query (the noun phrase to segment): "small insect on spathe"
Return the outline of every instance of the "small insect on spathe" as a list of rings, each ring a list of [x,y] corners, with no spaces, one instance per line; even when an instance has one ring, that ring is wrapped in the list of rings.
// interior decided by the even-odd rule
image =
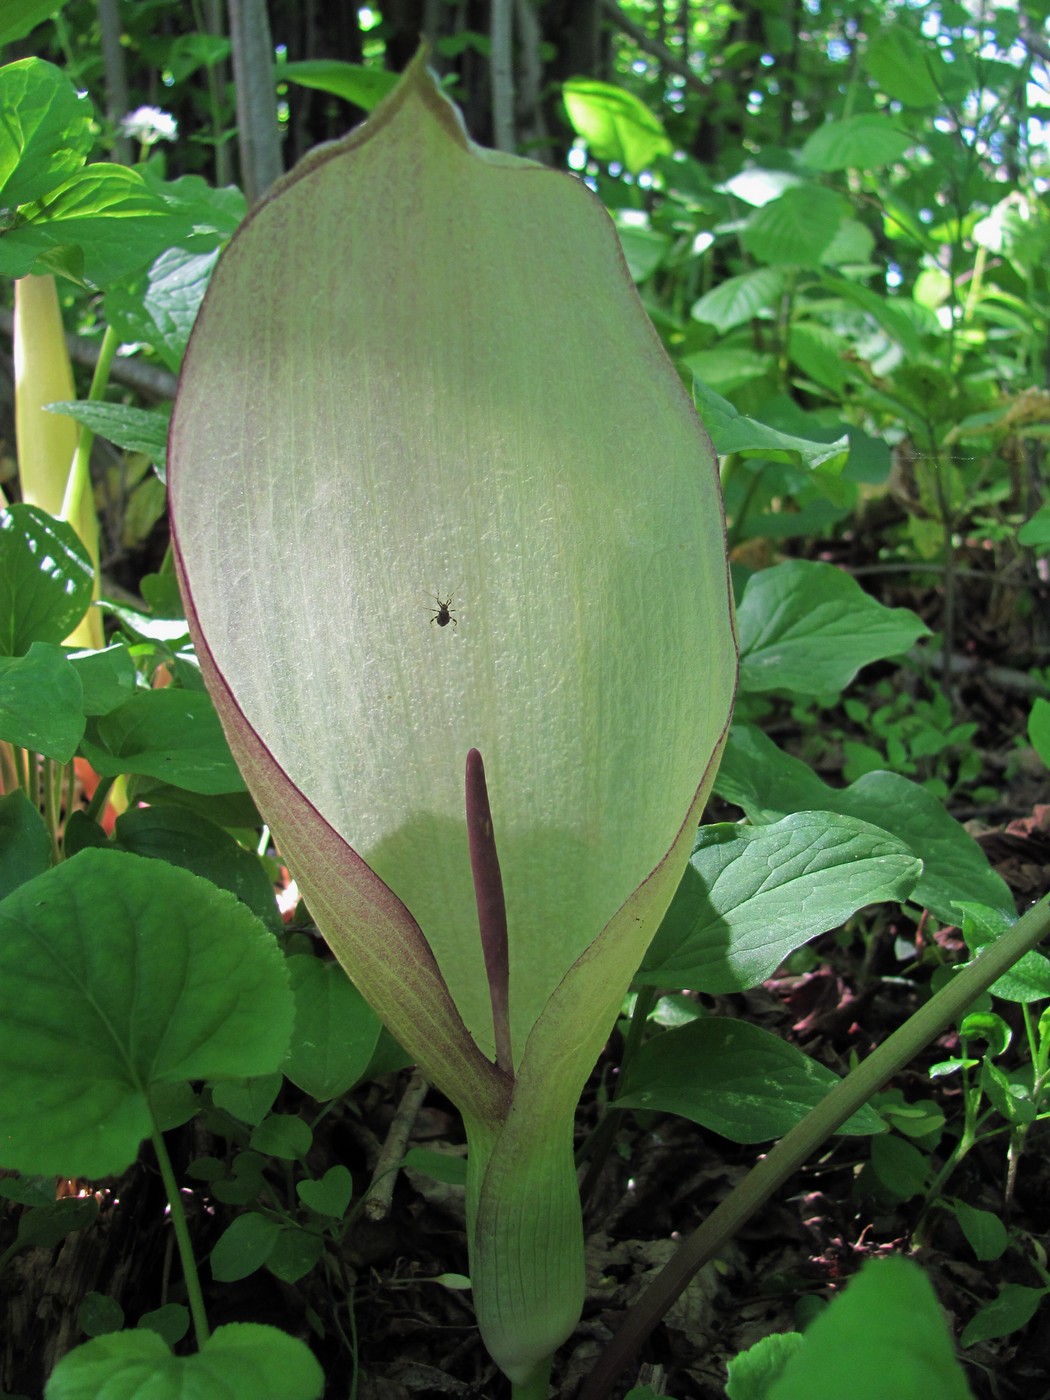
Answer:
[[[434,615],[430,619],[431,625],[437,624],[441,628],[445,627],[451,622],[453,629],[457,628],[458,624],[450,605],[454,594],[450,594],[443,602],[438,595],[430,595],[438,605],[437,609],[432,611]]]

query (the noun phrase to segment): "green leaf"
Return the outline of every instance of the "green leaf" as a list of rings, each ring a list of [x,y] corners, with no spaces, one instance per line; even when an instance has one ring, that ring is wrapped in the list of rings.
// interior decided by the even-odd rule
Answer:
[[[916,1264],[903,1258],[871,1259],[809,1326],[796,1353],[787,1360],[783,1372],[768,1391],[768,1400],[888,1400],[974,1400],[956,1357],[952,1339],[932,1286]]]
[[[750,215],[741,234],[743,245],[752,256],[767,264],[819,267],[822,252],[830,245],[846,215],[848,207],[839,193],[819,185],[805,184],[791,187],[780,196]]]
[[[0,206],[8,210],[41,198],[83,165],[93,140],[91,103],[86,94],[78,93],[69,78],[57,67],[38,58],[25,58],[0,68]],[[11,5],[7,3],[0,25],[0,34],[19,20],[8,13]]]
[[[85,167],[37,202],[28,220],[7,230],[0,240],[0,272],[17,277],[33,271],[54,271],[100,288],[147,266],[159,254],[192,232],[192,218],[160,196],[138,170],[100,161]]]
[[[51,863],[51,839],[42,815],[20,788],[0,797],[0,899],[4,898],[19,886],[45,872]],[[0,735],[2,731],[2,679],[0,679]]]
[[[257,1125],[266,1117],[273,1105],[282,1086],[282,1074],[271,1073],[235,1081],[220,1082],[212,1086],[212,1098],[215,1106],[230,1114],[244,1124]]]
[[[991,869],[981,848],[931,793],[895,773],[869,773],[843,790],[830,787],[798,759],[788,756],[754,726],[733,726],[716,782],[717,793],[744,809],[753,824],[775,821],[792,812],[810,810],[833,811],[868,821],[895,835],[923,862],[923,871],[912,893],[912,902],[926,907],[946,924],[957,922],[956,901],[969,900],[1015,915],[1012,896],[1004,881]]]
[[[1023,1004],[1030,1004],[1050,998],[1050,960],[1038,950],[1033,950],[1016,961],[1007,973],[995,982],[989,990],[993,996]]]
[[[742,691],[782,691],[821,696],[844,690],[864,665],[906,652],[919,637],[930,635],[927,627],[910,609],[885,607],[865,593],[847,572],[827,564],[796,559],[759,572],[749,579],[737,613],[741,663],[740,684]]]
[[[729,824],[701,827],[683,880],[634,982],[650,985],[684,987],[714,995],[747,989],[768,978],[791,952],[816,936],[838,926],[866,904],[905,901],[921,871],[921,864],[902,842],[866,822],[825,812],[796,813],[771,826],[745,827]]]
[[[930,1157],[910,1142],[891,1133],[873,1140],[871,1146],[871,1167],[880,1184],[899,1202],[903,1202],[923,1193],[927,1188],[931,1175]]]
[[[774,1034],[743,1021],[704,1016],[680,1028],[659,1034],[644,1044],[629,1067],[623,1090],[611,1107],[676,1113],[737,1143],[754,1143],[781,1137],[818,1103],[838,1081],[838,1076]],[[842,1134],[879,1134],[886,1130],[878,1114],[866,1105],[837,1130]]]
[[[353,1184],[349,1170],[340,1164],[329,1168],[320,1180],[304,1180],[297,1183],[297,1194],[304,1204],[317,1213],[339,1219],[343,1217],[351,1201]]]
[[[303,1342],[274,1328],[254,1323],[234,1323],[218,1327],[196,1355],[175,1357],[157,1331],[141,1329],[96,1338],[66,1355],[57,1365],[45,1387],[45,1400],[97,1400],[103,1395],[129,1400],[148,1393],[149,1400],[216,1400],[220,1397],[250,1397],[254,1400],[319,1400],[325,1383],[321,1368]]]
[[[89,849],[20,887],[0,904],[0,1120],[4,1125],[0,1163],[26,1172],[95,1178],[124,1170],[150,1130],[149,1096],[153,1086],[216,1075],[243,1076],[271,1071],[285,1054],[293,1010],[282,960],[271,934],[234,898],[185,871],[119,852]]]
[[[646,226],[628,224],[621,219],[617,221],[617,232],[632,280],[637,284],[644,282],[661,264],[664,258],[673,246],[673,240],[666,234]]]
[[[218,1239],[210,1255],[210,1267],[213,1278],[220,1282],[234,1282],[247,1277],[265,1264],[276,1244],[282,1229],[279,1222],[256,1211],[250,1211],[234,1220]]]
[[[763,311],[773,308],[785,285],[785,274],[779,269],[767,267],[729,278],[699,299],[692,307],[691,315],[693,319],[708,323],[723,333],[749,321]]]
[[[824,326],[811,322],[796,322],[790,326],[788,338],[788,353],[792,362],[819,385],[830,389],[839,396],[851,378],[846,363],[847,352],[850,348],[849,342]]]
[[[801,156],[805,163],[815,170],[833,172],[855,167],[861,170],[869,170],[899,161],[914,143],[914,138],[899,128],[889,113],[868,113],[826,122],[811,134],[802,147]]]
[[[732,454],[829,472],[839,472],[845,466],[849,451],[848,439],[843,437],[830,444],[816,442],[786,434],[744,415],[697,377],[693,385],[695,403],[720,457]]]
[[[63,764],[71,760],[84,732],[85,722],[82,707],[82,689],[75,670],[60,648],[35,641],[25,656],[0,656],[0,738]]]
[[[893,302],[869,288],[825,272],[821,277],[822,284],[847,305],[857,307],[869,315],[884,332],[899,345],[909,359],[920,360],[923,355],[922,337],[906,307],[915,303]]]
[[[919,39],[903,22],[889,23],[870,41],[865,58],[869,74],[885,93],[908,106],[921,108],[937,106],[940,102],[946,85],[945,63],[933,38]]]
[[[771,354],[742,348],[720,346],[716,349],[696,351],[682,357],[681,365],[712,391],[730,393],[741,387],[770,374],[774,366],[774,360]]]
[[[313,1135],[309,1125],[296,1115],[288,1114],[271,1114],[263,1119],[253,1130],[250,1141],[253,1150],[288,1161],[304,1159],[312,1144]]]
[[[90,555],[71,526],[36,506],[18,503],[0,510],[0,656],[23,656],[34,642],[61,643],[80,621],[91,602],[94,574]]]
[[[189,1310],[185,1305],[169,1303],[141,1315],[137,1323],[137,1328],[155,1331],[172,1348],[187,1335],[191,1320]]]
[[[385,70],[332,59],[313,59],[278,64],[275,75],[278,82],[287,81],[337,96],[366,111],[371,111],[396,85],[399,75]]]
[[[91,401],[53,402],[45,407],[50,411],[67,415],[97,435],[106,439],[122,449],[144,453],[153,461],[164,467],[167,435],[171,410],[146,410],[127,405]]]
[[[599,160],[620,163],[629,173],[636,174],[652,165],[658,156],[672,153],[673,146],[657,116],[634,94],[616,85],[585,78],[574,78],[562,84],[562,94],[569,120],[577,134],[584,139],[592,155]]]
[[[1050,501],[1043,504],[1018,530],[1017,538],[1019,543],[1029,548],[1038,550],[1047,548],[1050,544]]]
[[[769,1386],[781,1374],[788,1359],[794,1354],[802,1340],[802,1334],[798,1332],[769,1334],[728,1362],[726,1392],[727,1400],[767,1400]]]
[[[173,805],[162,803],[143,808],[131,808],[117,819],[113,844],[136,855],[158,858],[186,869],[233,893],[274,933],[283,927],[273,887],[256,855],[240,846],[231,835],[205,818]]]
[[[154,260],[145,276],[130,285],[122,283],[110,289],[105,296],[105,314],[121,338],[129,342],[144,341],[156,351],[169,369],[177,373],[195,319],[218,257],[218,248],[202,252],[176,247],[167,250]]]
[[[293,1225],[284,1227],[266,1261],[267,1270],[286,1284],[294,1284],[314,1268],[324,1254],[325,1242],[323,1236],[317,1232]]]
[[[119,642],[99,651],[67,652],[67,657],[82,686],[82,709],[85,716],[96,716],[108,713],[133,695],[137,686],[137,673],[134,661],[126,646]]]
[[[407,1152],[403,1160],[404,1167],[422,1172],[437,1181],[452,1185],[465,1185],[467,1178],[467,1164],[464,1158],[430,1149],[414,1147]]]
[[[20,1215],[16,1243],[21,1248],[31,1247],[51,1248],[63,1241],[69,1233],[87,1228],[96,1222],[99,1208],[97,1199],[90,1197],[72,1197],[49,1201],[46,1205],[35,1206]]]
[[[1027,1325],[1035,1313],[1049,1289],[1030,1287],[1014,1283],[1007,1283],[1002,1288],[997,1298],[980,1309],[965,1327],[959,1342],[965,1348],[980,1342],[1007,1336]]]
[[[282,1069],[290,1080],[321,1103],[340,1096],[355,1085],[366,1073],[379,1039],[382,1024],[338,963],[327,962],[308,954],[290,956],[287,961],[296,1008],[292,1041]]]
[[[1050,702],[1040,696],[1034,700],[1027,727],[1029,740],[1044,764],[1050,769]]]
[[[1000,1217],[992,1212],[974,1207],[960,1200],[955,1200],[947,1204],[958,1220],[967,1241],[980,1261],[989,1262],[999,1259],[1006,1250],[1009,1238],[1007,1229]]]
[[[139,692],[115,710],[90,723],[80,750],[101,776],[114,776],[126,773],[142,774],[197,793],[214,794],[244,791],[244,783],[233,760],[213,705],[205,692],[169,688]]]
[[[124,1310],[116,1299],[94,1291],[89,1291],[85,1295],[77,1311],[77,1324],[81,1331],[90,1338],[118,1331],[124,1326]]]

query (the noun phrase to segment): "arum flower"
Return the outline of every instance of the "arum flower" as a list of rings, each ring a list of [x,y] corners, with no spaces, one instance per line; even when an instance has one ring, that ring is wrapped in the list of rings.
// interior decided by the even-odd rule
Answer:
[[[58,517],[61,513],[80,431],[73,417],[47,411],[50,403],[76,399],[71,361],[68,353],[55,279],[51,274],[26,276],[15,280],[14,336],[15,421],[21,499]],[[91,555],[96,567],[95,596],[98,592],[99,535],[97,515],[90,492],[85,492],[71,522]],[[99,648],[104,645],[101,614],[94,608],[89,611],[68,640],[71,645]]]
[[[312,153],[257,206],[218,265],[189,347],[172,425],[169,466],[176,557],[201,666],[248,784],[333,951],[395,1035],[463,1114],[469,1140],[468,1225],[473,1293],[485,1344],[523,1396],[543,1394],[550,1355],[574,1327],[582,1301],[584,1252],[571,1139],[575,1103],[682,872],[727,729],[737,673],[723,523],[713,450],[630,282],[608,215],[575,178],[473,144],[419,57],[364,127]]]

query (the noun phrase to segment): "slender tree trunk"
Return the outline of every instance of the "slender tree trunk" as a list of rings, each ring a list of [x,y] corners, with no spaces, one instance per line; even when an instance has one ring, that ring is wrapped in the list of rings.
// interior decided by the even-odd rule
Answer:
[[[512,0],[491,0],[490,38],[491,42],[491,83],[494,143],[497,149],[512,153],[516,148],[514,113],[514,79],[512,45]]]
[[[242,183],[249,205],[253,206],[282,172],[275,88],[273,77],[274,51],[265,0],[229,0],[230,33],[237,98],[237,118]]]
[[[132,146],[128,137],[123,134],[120,123],[129,110],[129,100],[124,51],[120,42],[121,26],[118,0],[98,0],[99,25],[106,91],[106,115],[114,129],[113,158],[119,163],[127,165],[133,161]]]

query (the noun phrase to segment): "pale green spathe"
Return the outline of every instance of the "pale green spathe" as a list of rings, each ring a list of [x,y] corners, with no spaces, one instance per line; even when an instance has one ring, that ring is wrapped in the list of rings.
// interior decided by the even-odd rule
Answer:
[[[258,211],[221,262],[198,329],[224,382],[184,378],[173,441],[182,465],[177,500],[178,541],[203,632],[244,713],[289,776],[417,917],[470,1030],[487,1049],[492,1031],[466,851],[461,773],[467,748],[477,746],[485,759],[509,910],[513,1034],[516,1059],[543,1003],[573,961],[668,850],[726,723],[734,680],[722,523],[712,452],[624,272],[614,231],[597,201],[573,178],[473,147],[421,69],[359,133],[314,155]],[[455,626],[435,627],[431,614],[451,592]]]

